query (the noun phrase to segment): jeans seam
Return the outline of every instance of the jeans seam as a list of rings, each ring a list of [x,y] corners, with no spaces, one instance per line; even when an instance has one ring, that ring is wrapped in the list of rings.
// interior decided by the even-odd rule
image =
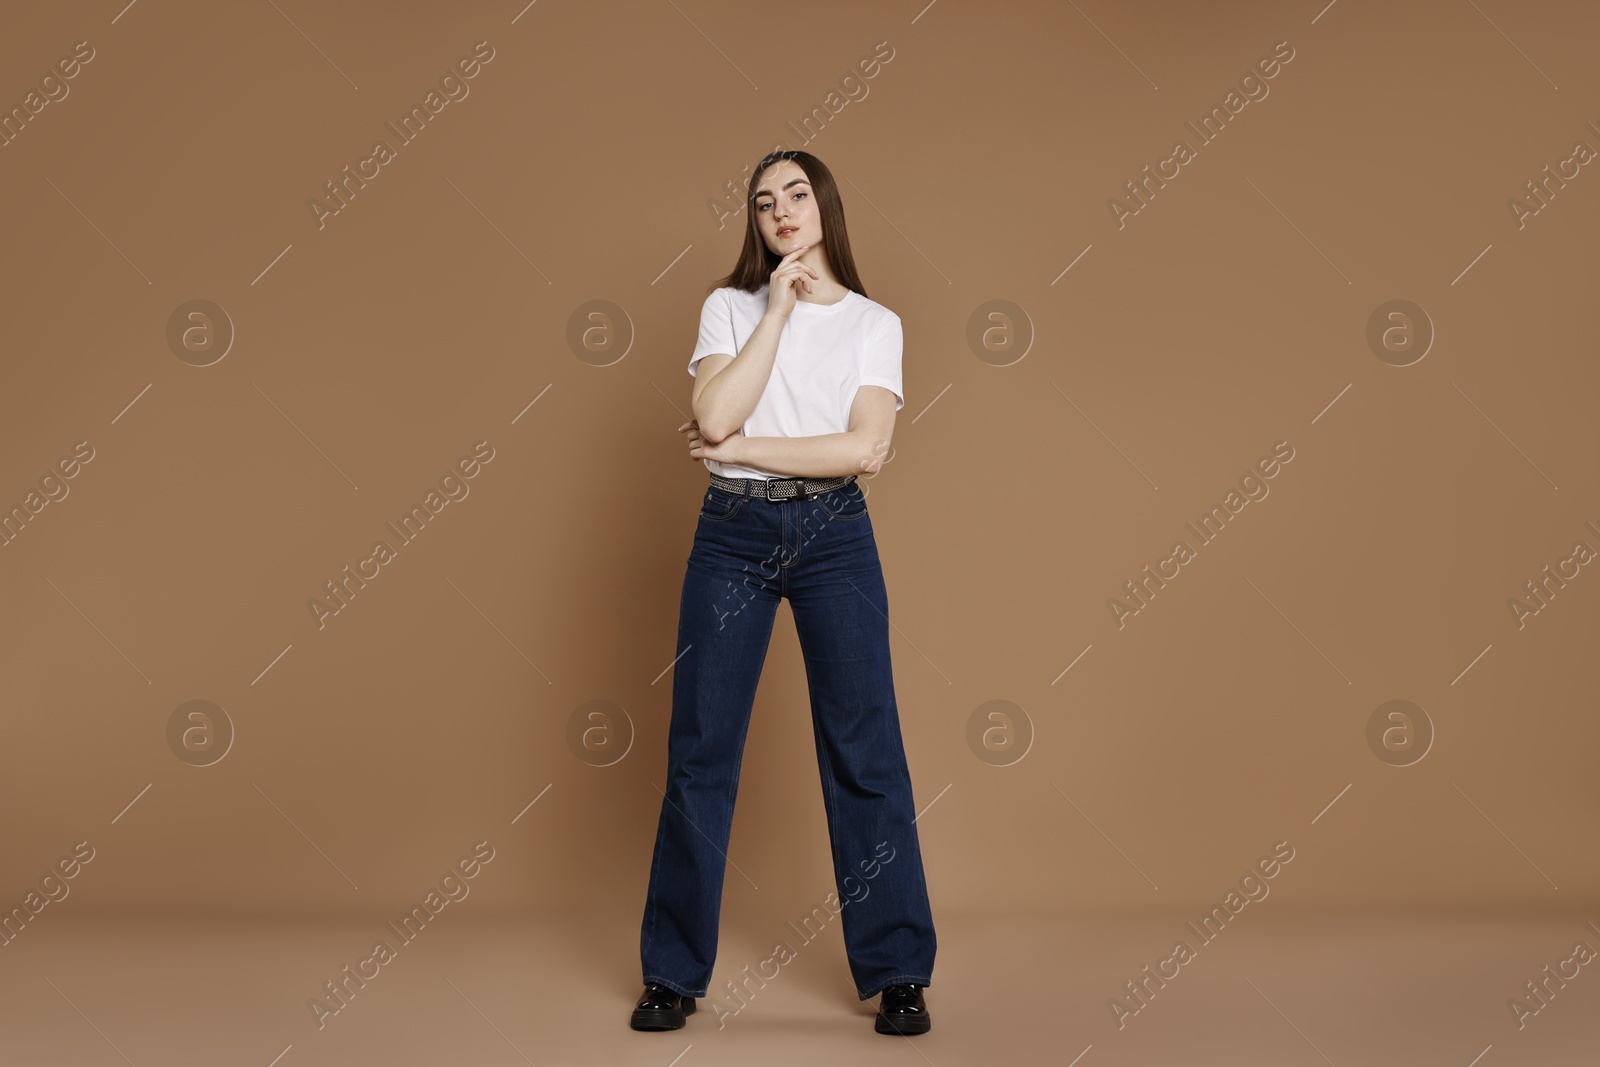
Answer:
[[[647,889],[648,914],[646,918],[646,927],[647,935],[642,951],[647,954],[654,941],[657,912],[656,886],[660,868],[660,855],[665,833],[658,833],[655,849],[652,858],[652,871]],[[665,812],[668,800],[663,796],[663,812]],[[669,775],[667,788],[671,789],[671,783]]]
[[[929,902],[929,917],[931,922],[931,897],[926,880],[925,863],[921,862],[922,853],[921,844],[913,818],[909,829],[916,841],[919,861],[915,866],[916,876],[921,889],[922,898]],[[907,782],[912,781],[909,769],[909,761],[902,741],[900,758],[903,774]],[[936,931],[930,928],[930,947],[936,951],[937,943]],[[914,787],[912,793],[912,810],[915,811]],[[896,708],[896,717],[898,720],[898,708]]]
[[[826,789],[826,813],[830,838],[830,843],[838,839],[835,830],[835,815],[837,807],[837,800],[835,788],[835,777],[827,751],[826,738],[819,722],[814,717],[814,730],[817,742],[817,750],[823,766]],[[836,866],[834,874],[836,882],[841,880]]]
[[[778,569],[779,585],[779,598],[783,599],[789,597],[787,578],[793,562],[787,565],[783,563],[783,556],[786,552],[787,532],[787,516],[785,511],[780,510],[780,544],[778,551],[779,565]],[[781,510],[784,506],[779,504]]]
[[[647,913],[645,926],[647,933],[641,953],[646,955],[654,942],[656,921],[658,916],[658,903],[656,893],[656,887],[660,869],[660,856],[665,837],[665,826],[658,823],[659,830],[652,857],[651,875],[647,887]],[[668,794],[672,786],[670,756],[666,780],[666,789],[663,793],[662,810],[664,820],[669,804]],[[678,682],[675,670],[674,677],[674,685]]]
[[[736,754],[733,761],[733,775],[726,800],[726,805],[729,812],[730,834],[731,839],[731,824],[736,801],[737,788],[742,776],[742,756],[748,739],[749,723],[747,716],[745,728],[741,736]],[[770,642],[770,625],[768,638]]]
[[[748,737],[748,724],[740,739],[737,752],[734,757],[733,773],[726,799],[726,805],[730,813],[730,839],[731,831],[732,814],[736,804],[737,787],[742,776],[742,756]]]

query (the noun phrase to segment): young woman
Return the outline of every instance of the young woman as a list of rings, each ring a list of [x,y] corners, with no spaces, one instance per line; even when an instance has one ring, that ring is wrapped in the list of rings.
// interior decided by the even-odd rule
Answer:
[[[762,159],[749,184],[745,243],[735,269],[705,300],[689,371],[694,377],[689,453],[710,471],[682,591],[668,745],[668,770],[641,930],[644,991],[632,1013],[634,1030],[678,1029],[707,993],[716,952],[726,854],[747,728],[779,601],[788,598],[803,654],[838,897],[829,896],[828,911],[840,915],[848,960],[860,1000],[882,993],[874,1028],[884,1034],[924,1033],[931,1023],[921,990],[930,985],[936,942],[916,829],[916,814],[893,686],[886,590],[860,475],[877,473],[888,451],[896,412],[904,405],[901,381],[902,327],[897,315],[866,297],[853,262],[837,185],[822,161],[804,151],[781,151]],[[761,976],[728,983],[728,1003],[741,1006],[796,950],[783,944]],[[810,931],[833,917],[818,910],[806,925]]]

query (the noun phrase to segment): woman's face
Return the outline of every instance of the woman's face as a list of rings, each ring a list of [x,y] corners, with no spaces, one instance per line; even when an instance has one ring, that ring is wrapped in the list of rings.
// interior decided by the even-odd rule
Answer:
[[[823,241],[820,214],[814,194],[803,170],[793,160],[780,160],[765,171],[757,184],[754,198],[757,225],[768,249],[780,256],[786,255],[801,245],[820,246]]]

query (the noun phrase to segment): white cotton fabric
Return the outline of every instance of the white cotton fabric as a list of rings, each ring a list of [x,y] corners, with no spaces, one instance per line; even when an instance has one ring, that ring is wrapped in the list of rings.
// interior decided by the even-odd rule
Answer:
[[[902,385],[903,332],[900,317],[882,305],[850,289],[842,300],[826,306],[797,299],[780,335],[774,366],[765,389],[740,432],[746,436],[810,436],[848,432],[850,410],[860,385],[880,385],[896,394],[896,412],[905,406]],[[769,285],[751,293],[728,286],[714,290],[703,302],[698,340],[687,367],[692,376],[700,359],[718,352],[737,358],[767,310]],[[771,472],[707,459],[702,462],[712,472],[730,478],[779,478]]]

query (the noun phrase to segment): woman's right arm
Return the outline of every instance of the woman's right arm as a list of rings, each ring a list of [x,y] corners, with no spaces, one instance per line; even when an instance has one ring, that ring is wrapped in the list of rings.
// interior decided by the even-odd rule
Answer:
[[[788,317],[768,310],[735,359],[732,355],[719,353],[705,356],[698,362],[691,406],[702,435],[709,443],[716,444],[742,428],[766,387],[775,361],[779,336]]]
[[[819,278],[818,272],[798,259],[811,247],[802,244],[780,259],[769,280],[767,310],[739,353],[713,353],[700,358],[690,406],[703,438],[714,445],[741,429],[764,392],[775,361],[779,337],[797,299],[796,285],[813,292],[809,281]]]

